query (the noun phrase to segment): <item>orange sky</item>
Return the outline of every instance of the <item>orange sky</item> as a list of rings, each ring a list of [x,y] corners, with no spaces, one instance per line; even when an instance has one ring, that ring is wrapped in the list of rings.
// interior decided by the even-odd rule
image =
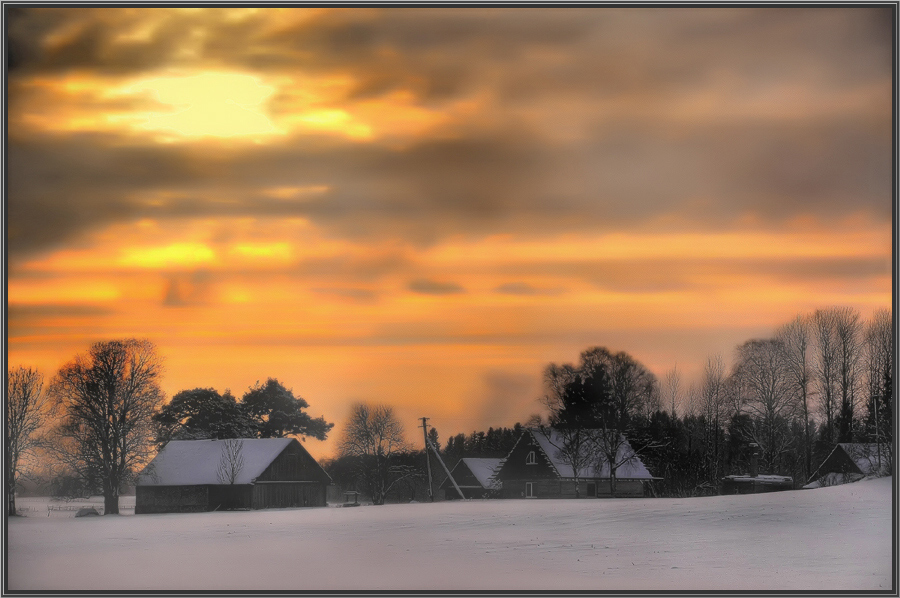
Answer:
[[[240,396],[256,381],[275,376],[337,427],[328,442],[306,441],[315,457],[329,456],[352,401],[384,402],[396,407],[412,440],[418,443],[417,418],[428,415],[442,436],[512,424],[540,411],[541,371],[550,362],[574,362],[591,345],[630,352],[660,376],[676,364],[688,383],[711,354],[729,358],[737,343],[766,334],[799,313],[834,305],[852,305],[865,316],[892,303],[891,8],[524,9],[84,8],[8,7],[7,347],[9,363],[37,366],[48,376],[95,340],[142,336],[155,342],[166,362],[165,392],[208,386]]]

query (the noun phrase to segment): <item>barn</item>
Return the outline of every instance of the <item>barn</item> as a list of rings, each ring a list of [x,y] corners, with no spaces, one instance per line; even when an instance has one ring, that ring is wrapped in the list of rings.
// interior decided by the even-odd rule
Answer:
[[[451,471],[452,477],[466,498],[485,498],[495,496],[500,489],[500,485],[493,477],[503,460],[498,458],[461,458]],[[456,499],[460,496],[449,477],[439,487],[444,490],[446,499]]]
[[[199,512],[220,510],[326,506],[326,488],[331,482],[330,477],[297,440],[292,438],[275,438],[269,439],[250,438],[231,440],[190,440],[169,442],[137,477],[135,513]]]
[[[838,443],[810,478],[805,488],[809,488],[846,483],[854,481],[870,475],[885,474],[889,472],[891,460],[891,450],[890,445],[873,443]]]
[[[500,496],[504,498],[576,498],[576,482],[573,468],[560,456],[560,448],[565,444],[559,430],[531,428],[525,431],[497,471],[496,478],[501,484]],[[654,479],[625,439],[620,437],[622,443],[618,450],[616,463],[623,463],[616,470],[616,497],[644,497],[645,485]],[[610,470],[608,463],[596,466],[583,467],[578,476],[578,497],[611,497]]]

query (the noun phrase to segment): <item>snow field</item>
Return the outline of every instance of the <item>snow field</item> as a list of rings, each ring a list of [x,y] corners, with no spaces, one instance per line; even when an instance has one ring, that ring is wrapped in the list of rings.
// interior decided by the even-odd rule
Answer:
[[[892,589],[892,477],[834,487],[767,494],[683,499],[491,500],[334,508],[98,517],[88,518],[33,516],[8,520],[8,590],[20,590],[372,590],[867,590]]]

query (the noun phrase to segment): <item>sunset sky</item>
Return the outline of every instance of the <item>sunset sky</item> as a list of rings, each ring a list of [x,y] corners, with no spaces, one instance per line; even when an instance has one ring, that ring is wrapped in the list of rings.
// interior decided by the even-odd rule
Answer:
[[[337,424],[329,440],[304,443],[315,457],[330,456],[353,401],[393,404],[417,448],[422,444],[417,418],[427,416],[442,436],[514,424],[541,410],[541,372],[548,363],[573,362],[592,345],[627,351],[660,376],[677,364],[686,386],[709,356],[721,353],[729,364],[734,347],[814,308],[848,304],[865,316],[892,303],[892,6],[863,8],[75,8],[5,7],[8,32],[7,342],[9,363],[38,367],[47,377],[94,341],[127,337],[150,338],[165,360],[164,392],[208,386],[240,396],[254,383],[274,376],[310,403],[310,413]]]

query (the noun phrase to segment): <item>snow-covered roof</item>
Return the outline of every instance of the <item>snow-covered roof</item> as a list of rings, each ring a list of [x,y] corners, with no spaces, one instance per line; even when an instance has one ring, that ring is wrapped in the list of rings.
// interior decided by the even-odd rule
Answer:
[[[137,485],[146,486],[171,486],[217,484],[221,483],[217,472],[226,440],[184,440],[169,442],[144,469],[138,476]],[[290,438],[275,438],[265,439],[242,439],[241,455],[243,462],[234,484],[251,484],[294,439]]]
[[[479,482],[485,488],[493,488],[499,484],[493,477],[503,460],[499,458],[463,458],[462,460]]]
[[[759,475],[755,476],[745,475],[729,475],[724,478],[737,482],[754,482],[764,484],[774,484],[793,483],[793,478],[789,476],[773,475]]]
[[[838,446],[852,459],[855,464],[864,475],[869,475],[878,473],[879,444],[875,443],[839,443]],[[888,462],[886,453],[889,449],[881,446],[881,458],[882,466]]]
[[[564,446],[564,440],[559,431],[553,428],[529,430],[562,478],[575,478],[573,467],[560,455],[560,448]],[[621,480],[628,479],[651,480],[653,477],[635,453],[626,439],[620,435],[621,443],[617,450],[616,462],[621,464],[616,470],[616,478]],[[610,478],[610,472],[609,463],[604,462],[599,468],[589,465],[584,466],[579,473],[578,478]],[[586,432],[598,432],[588,430]]]

